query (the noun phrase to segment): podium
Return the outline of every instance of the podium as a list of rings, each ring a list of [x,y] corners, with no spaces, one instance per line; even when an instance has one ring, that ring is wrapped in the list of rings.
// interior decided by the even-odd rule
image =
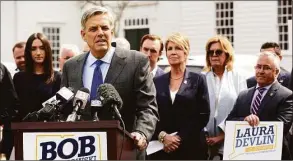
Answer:
[[[114,120],[109,121],[101,121],[95,122],[91,121],[69,122],[30,122],[12,123],[11,127],[13,132],[14,139],[15,155],[15,160],[23,160],[24,158],[23,138],[25,133],[40,133],[61,132],[72,133],[76,132],[80,133],[85,132],[106,132],[107,156],[107,160],[119,160],[120,153],[123,139],[123,135],[124,133],[118,121]],[[128,132],[125,132],[125,135],[121,159],[124,160],[136,160],[136,149],[133,140]]]

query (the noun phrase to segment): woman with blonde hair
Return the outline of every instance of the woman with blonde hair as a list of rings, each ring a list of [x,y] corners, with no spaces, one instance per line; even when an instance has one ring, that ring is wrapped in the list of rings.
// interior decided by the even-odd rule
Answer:
[[[204,76],[201,74],[189,72],[186,68],[186,61],[190,51],[189,41],[187,38],[179,33],[174,33],[167,38],[165,45],[167,58],[171,68],[169,72],[155,78],[154,81],[156,87],[157,95],[156,97],[160,116],[160,120],[157,125],[155,134],[154,134],[153,139],[158,140],[164,144],[164,149],[150,156],[151,159],[180,160],[185,160],[206,159],[207,151],[207,145],[205,149],[203,143],[205,141],[204,137],[203,129],[206,125],[208,121],[210,112],[209,108],[208,93],[206,82]]]
[[[232,109],[237,97],[239,92],[247,88],[246,83],[245,77],[240,75],[233,67],[234,59],[234,53],[233,48],[231,42],[227,38],[223,36],[218,35],[209,39],[206,45],[206,65],[202,73],[206,75],[206,79],[208,87],[209,96],[210,104],[210,108],[211,112],[209,121],[205,129],[207,134],[206,135],[206,140],[209,146],[209,159],[215,159],[215,157],[222,158],[223,152],[224,130],[224,122],[226,118]]]

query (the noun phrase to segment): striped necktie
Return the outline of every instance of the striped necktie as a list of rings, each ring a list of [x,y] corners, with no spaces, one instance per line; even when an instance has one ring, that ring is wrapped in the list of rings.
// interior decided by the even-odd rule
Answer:
[[[259,88],[261,87],[257,88],[258,92],[258,93],[255,98],[252,104],[251,111],[251,113],[256,115],[259,109],[261,103],[262,97],[263,92],[267,89],[265,88]]]

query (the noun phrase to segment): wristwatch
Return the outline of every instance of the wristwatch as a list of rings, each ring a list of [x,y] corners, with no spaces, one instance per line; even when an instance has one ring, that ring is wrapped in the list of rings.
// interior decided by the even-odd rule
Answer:
[[[158,136],[158,138],[159,142],[163,143],[164,139],[164,138],[167,134],[165,131],[161,131]]]

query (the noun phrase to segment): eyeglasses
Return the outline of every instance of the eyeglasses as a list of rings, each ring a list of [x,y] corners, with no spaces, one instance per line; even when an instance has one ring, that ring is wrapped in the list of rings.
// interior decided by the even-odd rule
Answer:
[[[210,56],[214,56],[215,53],[217,55],[215,56],[220,56],[223,52],[223,50],[218,49],[216,50],[211,50],[207,51],[207,54]]]
[[[256,65],[255,68],[255,70],[259,70],[263,69],[265,71],[269,71],[273,69],[274,68],[269,67],[271,66],[265,65]]]

